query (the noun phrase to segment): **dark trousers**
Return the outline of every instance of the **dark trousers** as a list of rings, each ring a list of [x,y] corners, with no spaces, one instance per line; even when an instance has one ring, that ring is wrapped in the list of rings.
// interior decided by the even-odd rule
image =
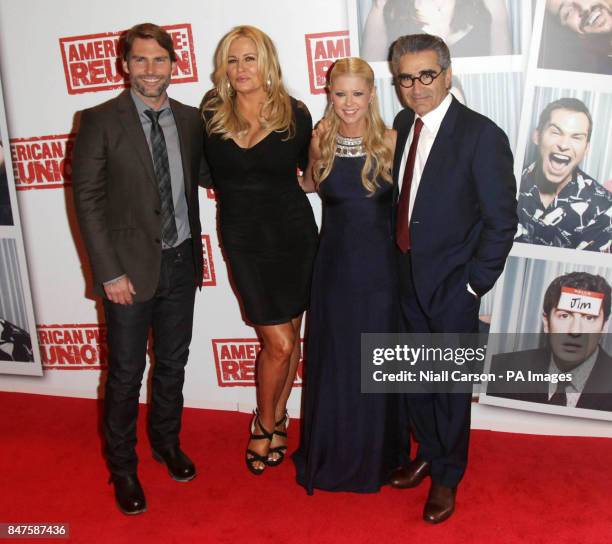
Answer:
[[[411,427],[419,444],[417,456],[431,463],[431,473],[433,481],[444,486],[455,487],[462,478],[467,465],[471,409],[471,394],[446,392],[444,393],[410,394],[405,395]],[[479,302],[470,292],[463,293],[460,288],[458,294],[439,315],[431,315],[422,308],[417,298],[412,277],[411,253],[402,254],[398,252],[398,259],[400,278],[400,298],[402,315],[405,331],[411,333],[470,333],[478,331],[478,316]]]
[[[154,361],[152,374],[151,397],[148,425],[151,446],[156,450],[162,450],[179,444],[179,436],[183,403],[182,389],[192,333],[194,301],[195,297],[194,268],[191,240],[189,239],[177,247],[162,251],[162,260],[158,287],[153,298],[144,302],[136,302],[132,305],[122,305],[103,300],[108,333],[108,373],[105,390],[103,427],[107,461],[111,473],[121,475],[136,473],[137,457],[135,452],[139,394],[145,366],[148,334],[152,328]]]

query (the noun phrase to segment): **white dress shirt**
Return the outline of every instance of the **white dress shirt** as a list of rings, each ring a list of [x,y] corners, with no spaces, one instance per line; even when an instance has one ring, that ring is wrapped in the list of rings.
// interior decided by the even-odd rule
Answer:
[[[410,193],[408,221],[412,215],[413,206],[421,179],[427,160],[443,119],[447,112],[452,102],[452,96],[448,94],[437,107],[420,118],[422,119],[423,125],[418,141]],[[406,165],[410,147],[413,139],[414,123],[407,138],[404,149],[398,175],[399,191],[401,192]],[[415,121],[420,116],[415,116]]]

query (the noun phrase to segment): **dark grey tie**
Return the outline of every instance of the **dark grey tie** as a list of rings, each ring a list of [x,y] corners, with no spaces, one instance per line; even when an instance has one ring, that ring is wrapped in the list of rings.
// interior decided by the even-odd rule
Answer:
[[[163,110],[157,111],[148,109],[144,113],[148,116],[152,123],[150,136],[155,174],[157,178],[161,203],[162,237],[166,245],[173,246],[176,242],[178,238],[174,214],[174,210],[170,172],[166,144],[163,131],[159,124],[159,117]]]
[[[567,406],[567,402],[566,385],[564,382],[558,382],[555,392],[551,398],[550,397],[549,404],[561,406]]]

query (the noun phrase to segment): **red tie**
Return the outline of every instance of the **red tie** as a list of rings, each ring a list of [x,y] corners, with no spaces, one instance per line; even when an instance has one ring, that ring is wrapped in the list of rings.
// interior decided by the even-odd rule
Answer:
[[[400,250],[405,253],[411,248],[408,219],[409,211],[410,193],[416,155],[419,137],[423,124],[421,119],[417,117],[414,127],[413,137],[410,148],[404,173],[401,192],[398,203],[396,222],[396,242]]]

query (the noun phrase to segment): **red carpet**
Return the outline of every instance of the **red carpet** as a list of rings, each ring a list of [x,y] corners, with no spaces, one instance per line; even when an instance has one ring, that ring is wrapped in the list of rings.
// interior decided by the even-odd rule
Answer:
[[[173,543],[343,543],[502,543],[609,544],[612,540],[612,439],[547,437],[473,431],[469,470],[457,496],[457,513],[447,522],[438,526],[427,526],[420,517],[428,486],[402,491],[385,488],[381,493],[370,495],[317,492],[310,498],[294,481],[293,465],[289,461],[259,477],[251,476],[243,462],[249,417],[245,414],[191,409],[185,410],[183,444],[196,463],[200,474],[191,483],[181,484],[172,481],[162,466],[152,460],[145,435],[144,417],[139,423],[140,478],[147,495],[148,513],[130,518],[117,511],[101,455],[101,445],[96,426],[99,405],[96,401],[6,393],[0,393],[0,522],[69,522],[72,542],[91,543]],[[297,421],[291,421],[291,449],[296,447]]]

